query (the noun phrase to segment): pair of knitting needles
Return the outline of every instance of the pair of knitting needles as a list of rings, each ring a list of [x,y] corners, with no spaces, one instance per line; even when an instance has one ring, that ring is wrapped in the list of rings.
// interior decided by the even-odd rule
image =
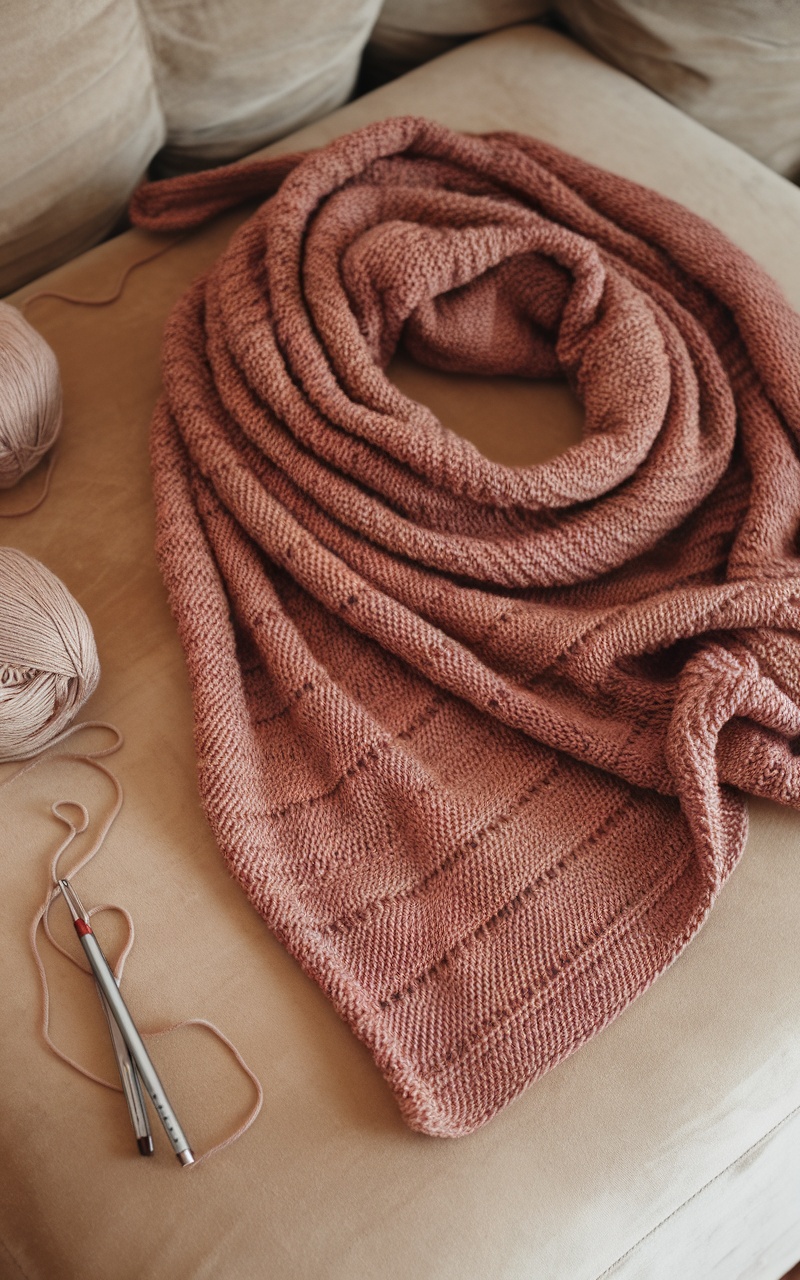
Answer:
[[[153,1142],[141,1088],[143,1084],[163,1125],[180,1164],[186,1166],[194,1163],[194,1156],[139,1033],[121,995],[112,970],[92,930],[89,917],[68,880],[60,879],[58,883],[73,919],[74,926],[94,976],[108,1023],[123,1090],[140,1153],[146,1156],[153,1154]]]

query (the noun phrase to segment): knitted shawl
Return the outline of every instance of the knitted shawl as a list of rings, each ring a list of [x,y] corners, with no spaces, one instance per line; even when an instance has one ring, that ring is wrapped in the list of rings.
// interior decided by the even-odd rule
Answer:
[[[401,117],[370,125],[309,154],[267,159],[145,187],[133,202],[134,222],[156,230],[190,227],[251,196],[268,197],[173,311],[164,336],[164,390],[151,428],[159,558],[191,674],[201,797],[223,856],[261,915],[371,1051],[410,1126],[438,1136],[469,1133],[615,1017],[674,960],[702,924],[744,847],[747,793],[799,803],[800,678],[798,520],[800,513],[800,321],[767,274],[712,226],[672,201],[524,135],[464,136],[427,120]],[[569,380],[586,409],[583,439],[552,460],[523,468],[495,464],[394,387],[383,372],[398,345],[434,369]]]

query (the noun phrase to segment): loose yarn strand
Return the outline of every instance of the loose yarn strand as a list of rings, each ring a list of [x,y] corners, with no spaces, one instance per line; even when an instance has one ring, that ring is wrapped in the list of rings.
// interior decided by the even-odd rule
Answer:
[[[49,912],[53,901],[61,894],[56,881],[59,861],[78,835],[83,834],[89,827],[89,815],[85,805],[72,801],[55,801],[51,808],[55,817],[67,827],[67,833],[53,854],[50,864],[51,890],[36,911],[29,930],[29,939],[42,990],[42,1017],[40,1028],[46,1044],[56,1056],[87,1078],[112,1090],[121,1091],[120,1086],[97,1075],[83,1066],[57,1046],[50,1034],[50,997],[47,976],[38,946],[38,930],[41,923],[52,946],[77,967],[88,974],[88,970],[54,939],[49,926]],[[0,781],[0,790],[5,789],[46,762],[66,761],[84,763],[102,773],[111,783],[114,793],[114,802],[89,849],[70,870],[70,877],[77,875],[100,849],[122,806],[123,794],[121,784],[111,770],[101,763],[102,758],[115,753],[123,744],[123,736],[115,726],[103,721],[86,721],[72,726],[59,736],[58,743],[85,730],[108,730],[113,736],[112,744],[90,753],[51,752],[53,743],[21,767]],[[122,953],[126,955],[133,941],[133,925],[129,914],[121,908],[117,908],[128,920],[131,936]],[[66,808],[76,808],[81,816],[80,825],[76,824],[62,811]]]
[[[44,502],[49,494],[54,467],[58,456],[55,448],[50,454],[47,464],[42,487],[40,494],[30,505],[19,510],[9,511],[0,511],[0,519],[14,519],[29,515],[38,509]]]
[[[61,893],[58,885],[60,861],[77,837],[88,830],[90,818],[87,808],[80,802],[61,800],[51,806],[54,817],[67,827],[67,832],[52,855],[49,870],[51,886],[44,900],[36,910],[29,929],[29,941],[42,991],[42,1012],[40,1030],[45,1043],[52,1053],[88,1080],[110,1090],[122,1092],[120,1084],[99,1075],[72,1057],[56,1044],[50,1033],[51,999],[46,971],[38,943],[38,931],[41,926],[51,946],[77,968],[93,979],[91,972],[54,938],[50,924],[50,908]],[[88,849],[70,868],[69,877],[72,881],[99,852],[122,807],[124,795],[119,778],[101,761],[119,750],[124,742],[123,734],[114,726],[105,721],[86,721],[72,726],[59,736],[58,743],[85,730],[106,730],[114,736],[108,746],[89,752],[52,752],[48,747],[0,782],[1,791],[46,762],[69,761],[87,765],[102,774],[111,785],[115,797]],[[228,1136],[195,1157],[195,1166],[229,1146],[248,1130],[259,1115],[263,1102],[263,1088],[258,1078],[230,1039],[214,1023],[202,1018],[191,1018],[164,1027],[141,1031],[144,1040],[155,1039],[187,1026],[205,1027],[224,1044],[255,1089],[255,1102],[240,1125]],[[134,921],[126,909],[115,904],[99,904],[88,909],[89,918],[109,911],[117,912],[126,922],[126,938],[118,955],[111,965],[116,979],[120,981],[135,939]],[[81,816],[76,823],[67,812],[71,808]]]
[[[7,484],[13,483],[33,467],[52,445],[61,424],[61,390],[56,359],[46,342],[23,318],[34,303],[49,298],[80,306],[93,307],[109,306],[119,299],[133,272],[170,252],[189,238],[183,234],[130,264],[121,274],[112,292],[104,298],[88,298],[53,290],[42,290],[26,298],[18,310],[5,306],[0,314],[17,339],[17,346],[30,363],[35,356],[49,378],[42,387],[29,370],[3,380],[10,394],[16,386],[21,404],[13,404],[6,414],[9,457],[16,459]],[[115,799],[88,851],[72,867],[69,878],[74,878],[100,850],[123,804],[123,791],[117,776],[101,762],[101,758],[115,753],[123,744],[122,734],[113,726],[102,722],[86,722],[65,728],[50,739],[28,763],[0,783],[0,790],[28,773],[43,761],[69,760],[83,763],[100,772],[111,783]],[[61,1049],[50,1035],[50,993],[46,971],[37,942],[40,924],[52,947],[91,978],[90,972],[54,938],[50,924],[50,908],[60,893],[57,882],[59,862],[77,837],[89,828],[89,815],[85,805],[59,800],[52,805],[53,815],[68,828],[49,865],[52,887],[31,921],[29,940],[42,991],[41,1033],[47,1047],[59,1058],[90,1081],[120,1093],[122,1086],[93,1072]],[[160,1037],[187,1025],[204,1026],[224,1044],[255,1088],[255,1103],[235,1131],[195,1158],[195,1167],[234,1142],[253,1125],[263,1105],[263,1090],[260,1081],[228,1037],[216,1025],[205,1019],[188,1019],[165,1028],[142,1032],[144,1039]],[[107,729],[115,736],[111,746],[94,752],[51,754],[51,748],[89,727]],[[112,903],[89,908],[89,917],[114,910],[126,920],[127,936],[121,951],[111,967],[119,982],[135,939],[134,923],[128,911]],[[51,451],[41,492],[26,508],[0,512],[0,519],[18,518],[36,512],[48,495],[57,454]],[[36,394],[44,404],[39,415],[50,426],[29,444],[31,413],[22,403],[23,396]],[[2,683],[17,687],[24,683],[31,669],[6,665],[2,670]],[[13,569],[30,559],[11,551]],[[65,810],[77,809],[81,821],[77,825]],[[96,677],[85,692],[87,698],[96,683]],[[48,579],[53,576],[31,561]],[[21,757],[5,754],[5,762]],[[0,461],[0,488],[3,484],[3,469]],[[76,605],[75,614],[84,617]]]
[[[36,302],[46,299],[52,299],[84,307],[103,307],[118,301],[130,276],[140,268],[162,257],[186,241],[189,236],[183,235],[169,239],[168,243],[160,246],[154,251],[128,265],[121,274],[111,294],[101,298],[89,298],[54,290],[45,290],[39,291],[25,298],[22,303],[20,309],[23,314]]]
[[[57,360],[50,346],[26,318],[29,309],[38,301],[52,299],[83,307],[104,307],[112,304],[120,298],[131,275],[140,268],[161,258],[183,243],[189,236],[185,234],[171,239],[125,267],[111,293],[102,298],[91,298],[51,289],[41,290],[26,297],[18,307],[0,303],[0,488],[11,487],[36,466],[52,448],[62,424],[62,390]],[[263,190],[265,180],[275,188],[300,158],[292,155],[261,162],[254,185],[252,166],[228,166],[237,171],[234,181],[237,194],[232,200],[229,191],[219,195],[220,178],[216,174],[211,183],[215,201],[200,217],[182,225],[190,229],[206,218]],[[22,509],[0,512],[0,519],[16,519],[32,514],[41,506],[48,496],[56,454],[51,454],[40,495]],[[194,189],[190,186],[190,199],[194,199]]]
[[[111,294],[103,298],[92,299],[53,290],[42,290],[25,298],[19,307],[0,302],[0,489],[14,486],[50,452],[41,492],[30,504],[20,509],[0,512],[0,519],[15,519],[33,514],[48,497],[56,455],[52,449],[62,425],[62,389],[56,356],[41,334],[27,322],[26,313],[35,302],[47,298],[87,307],[108,306],[119,299],[131,274],[141,267],[162,257],[187,239],[185,235],[170,240],[131,264],[124,270]]]
[[[195,1026],[207,1029],[227,1048],[243,1072],[250,1080],[254,1087],[255,1101],[241,1124],[229,1135],[200,1154],[195,1154],[194,1165],[188,1167],[195,1167],[234,1143],[252,1126],[261,1111],[264,1095],[260,1081],[231,1040],[211,1021],[201,1018],[192,1018],[179,1021],[163,1028],[143,1033],[145,1039],[156,1039],[186,1027]]]

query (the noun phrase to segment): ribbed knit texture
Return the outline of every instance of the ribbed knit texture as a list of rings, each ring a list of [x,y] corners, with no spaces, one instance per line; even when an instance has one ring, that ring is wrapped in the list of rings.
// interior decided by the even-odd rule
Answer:
[[[271,195],[171,314],[164,343],[164,394],[154,417],[152,442],[160,559],[192,677],[201,795],[224,857],[264,918],[372,1051],[411,1126],[441,1136],[468,1133],[616,1016],[674,959],[700,926],[744,847],[747,791],[793,804],[800,798],[800,677],[798,535],[800,511],[800,322],[766,273],[709,224],[665,198],[523,135],[463,136],[427,121],[404,117],[371,125],[311,154],[220,170],[142,189],[133,205],[134,222],[157,229],[191,226],[250,195]],[[389,383],[383,371],[399,342],[419,361],[443,370],[568,379],[586,406],[584,440],[549,462],[521,469],[494,464]]]

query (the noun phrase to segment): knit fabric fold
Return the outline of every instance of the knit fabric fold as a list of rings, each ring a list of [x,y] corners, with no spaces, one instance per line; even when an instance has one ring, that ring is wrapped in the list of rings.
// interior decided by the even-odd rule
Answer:
[[[766,273],[711,225],[666,198],[521,134],[461,135],[424,119],[398,118],[371,125],[309,154],[259,161],[141,188],[132,205],[133,222],[158,230],[189,227],[254,194],[267,198],[173,311],[164,336],[164,390],[151,428],[158,553],[192,680],[201,797],[223,856],[261,914],[372,1052],[412,1127],[443,1136],[470,1132],[615,1017],[672,962],[699,928],[744,848],[747,792],[797,805],[800,794],[800,560],[800,321]],[[419,362],[447,371],[568,379],[586,409],[583,439],[549,462],[514,469],[491,461],[397,389],[383,371],[400,343]]]

